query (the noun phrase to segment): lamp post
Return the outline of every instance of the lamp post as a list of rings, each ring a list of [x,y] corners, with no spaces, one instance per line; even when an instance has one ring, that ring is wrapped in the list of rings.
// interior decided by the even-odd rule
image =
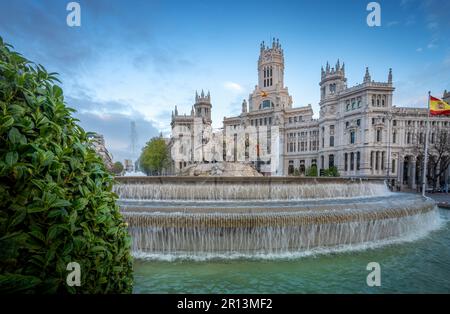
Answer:
[[[390,175],[391,155],[391,125],[392,115],[389,108],[389,111],[385,113],[385,116],[388,121],[388,134],[387,149],[388,153],[387,160],[387,172],[386,176],[388,184],[390,184]]]

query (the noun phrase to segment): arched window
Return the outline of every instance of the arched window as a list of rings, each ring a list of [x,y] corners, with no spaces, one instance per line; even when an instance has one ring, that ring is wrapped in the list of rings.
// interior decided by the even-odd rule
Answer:
[[[334,156],[335,155],[331,154],[329,156],[329,168],[330,168],[334,167]]]
[[[266,99],[266,100],[263,101],[260,105],[260,109],[264,109],[274,107],[274,105],[271,101]]]
[[[356,170],[360,170],[360,153],[359,150],[356,154]]]

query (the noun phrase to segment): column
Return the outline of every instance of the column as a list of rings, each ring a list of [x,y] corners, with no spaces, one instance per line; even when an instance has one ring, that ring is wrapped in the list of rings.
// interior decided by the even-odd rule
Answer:
[[[416,189],[416,161],[415,157],[412,156],[411,165],[411,187],[412,189]]]

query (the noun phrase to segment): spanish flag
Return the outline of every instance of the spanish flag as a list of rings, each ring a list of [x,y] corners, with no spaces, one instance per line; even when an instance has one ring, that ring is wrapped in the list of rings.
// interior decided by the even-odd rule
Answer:
[[[450,104],[449,104],[438,98],[434,97],[430,95],[429,104],[430,108],[430,115],[450,115]]]

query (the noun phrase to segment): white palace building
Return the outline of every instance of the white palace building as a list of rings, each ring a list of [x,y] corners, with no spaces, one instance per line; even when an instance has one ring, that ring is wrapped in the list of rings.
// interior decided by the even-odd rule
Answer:
[[[366,67],[362,83],[348,88],[344,63],[337,62],[333,68],[328,64],[321,70],[320,93],[320,111],[318,119],[314,119],[311,105],[294,107],[292,98],[284,81],[284,53],[279,41],[274,39],[270,47],[261,43],[258,64],[258,83],[247,101],[243,101],[241,115],[233,117],[224,117],[222,130],[214,132],[211,128],[211,93],[197,95],[190,115],[179,115],[176,106],[172,116],[172,132],[170,144],[174,171],[179,172],[185,167],[194,163],[219,161],[242,162],[255,165],[261,173],[272,176],[303,175],[314,163],[320,169],[336,167],[342,177],[363,177],[388,178],[401,188],[416,188],[421,182],[421,163],[418,157],[418,148],[424,143],[426,130],[427,108],[396,107],[392,105],[394,88],[392,70],[387,71],[387,81],[374,81]],[[450,117],[436,116],[430,118],[430,146],[440,132],[450,132]],[[447,183],[450,175],[450,166],[439,181]],[[443,97],[448,103],[450,94],[445,91]]]

